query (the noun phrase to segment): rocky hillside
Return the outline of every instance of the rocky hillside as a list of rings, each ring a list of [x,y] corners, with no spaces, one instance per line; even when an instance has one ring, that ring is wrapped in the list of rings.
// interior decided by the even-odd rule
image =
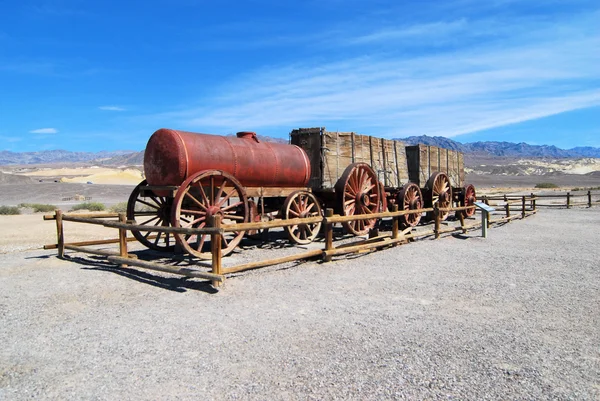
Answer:
[[[118,156],[129,155],[133,152],[126,150],[107,152],[109,151],[91,152],[74,152],[63,150],[46,150],[48,151],[28,152],[20,152],[0,151],[0,165],[13,165],[36,164],[61,163],[75,163],[107,160]]]
[[[498,142],[494,141],[466,143],[464,144],[444,137],[416,136],[412,136],[407,138],[396,138],[410,145],[421,143],[460,151],[466,154],[472,153],[473,154],[497,156],[501,157],[542,158],[600,158],[600,148],[588,147],[577,147],[567,150],[558,148],[554,146],[542,145],[531,145],[524,143]]]

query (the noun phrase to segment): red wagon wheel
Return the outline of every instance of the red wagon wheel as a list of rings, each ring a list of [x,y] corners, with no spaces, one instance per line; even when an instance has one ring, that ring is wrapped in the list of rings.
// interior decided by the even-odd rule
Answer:
[[[452,189],[449,178],[445,173],[437,172],[432,174],[427,182],[426,186],[427,200],[426,207],[432,207],[436,205],[439,208],[449,208],[452,204]],[[441,220],[445,220],[448,216],[450,212],[441,212],[440,216]]]
[[[171,222],[174,227],[200,228],[210,227],[209,221],[212,216],[219,215],[224,223],[237,223],[248,222],[249,216],[248,200],[241,184],[231,175],[219,170],[205,170],[197,173],[189,177],[181,186],[177,192],[173,202]],[[211,251],[210,234],[187,235],[181,234],[175,234],[176,239],[186,252],[202,259],[211,259]],[[241,232],[227,232],[222,235],[221,247],[223,256],[229,254],[236,247],[245,233]]]
[[[421,191],[418,185],[414,183],[406,183],[398,195],[399,210],[417,210],[423,208],[423,199]],[[416,213],[412,214],[407,214],[402,216],[400,220],[401,224],[405,227],[414,227],[419,223],[422,215],[421,213]]]
[[[369,214],[378,212],[380,207],[380,194],[377,177],[375,173],[369,165],[365,163],[355,163],[348,166],[338,181],[335,186],[335,191],[338,197],[342,214],[346,216]],[[355,235],[365,235],[375,224],[377,219],[370,219],[368,220],[359,220],[343,223],[345,228],[351,233]]]
[[[477,201],[475,188],[472,184],[468,184],[468,185],[462,188],[460,200],[460,206],[473,206],[476,201]],[[472,217],[475,213],[475,208],[471,208],[473,209],[469,209],[462,211],[462,212],[465,217]]]
[[[286,198],[283,208],[283,219],[302,218],[321,216],[321,208],[317,199],[311,192],[300,190],[292,193]],[[315,222],[317,223],[303,224],[285,227],[285,230],[290,240],[298,244],[307,244],[312,242],[317,236],[321,226],[321,222]]]
[[[134,222],[139,225],[147,225],[159,227],[164,226],[169,226],[173,199],[171,197],[159,196],[143,191],[143,188],[147,186],[147,181],[145,180],[138,184],[130,195],[127,206],[127,219]],[[169,233],[164,233],[160,232],[156,234],[150,231],[142,231],[130,230],[137,240],[148,248],[159,251],[169,252],[174,250],[175,238]]]

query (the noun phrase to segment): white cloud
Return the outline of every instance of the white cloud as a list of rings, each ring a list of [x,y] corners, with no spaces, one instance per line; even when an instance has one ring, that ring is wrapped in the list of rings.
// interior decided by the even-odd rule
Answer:
[[[29,133],[38,134],[55,134],[59,132],[57,129],[53,128],[39,128],[41,129],[37,129],[29,131]]]
[[[99,108],[100,110],[109,111],[124,111],[127,109],[117,106],[100,106]]]
[[[502,26],[501,30],[490,29],[489,20],[438,22],[409,26],[396,30],[381,30],[346,38],[345,43],[351,47],[358,43],[392,43],[382,51],[363,56],[316,57],[297,64],[265,67],[238,77],[213,91],[220,95],[202,100],[205,107],[185,108],[158,116],[187,129],[198,129],[204,132],[233,132],[246,129],[260,131],[268,135],[298,126],[326,126],[330,129],[352,130],[379,136],[396,137],[423,134],[453,136],[521,122],[579,109],[600,106],[600,33],[594,29],[594,18],[580,15],[562,23],[520,19],[513,22],[497,20],[494,26]],[[463,43],[434,52],[415,52],[400,46],[397,40],[447,35],[461,32],[469,38]],[[494,39],[479,41],[470,40],[477,35],[491,35]]]

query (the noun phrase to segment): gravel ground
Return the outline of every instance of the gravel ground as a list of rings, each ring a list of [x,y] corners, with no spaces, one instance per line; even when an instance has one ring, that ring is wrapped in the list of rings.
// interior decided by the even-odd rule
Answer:
[[[339,259],[327,264],[314,262],[261,269],[229,278],[221,291],[216,292],[205,282],[139,270],[112,268],[90,257],[59,260],[54,252],[34,250],[0,254],[0,399],[123,399],[429,399],[600,399],[600,209],[543,210],[537,215],[490,229],[488,239],[479,238],[480,232],[437,240],[427,239],[379,252]],[[269,256],[277,256],[279,249],[268,249]],[[264,255],[267,250],[247,250]]]

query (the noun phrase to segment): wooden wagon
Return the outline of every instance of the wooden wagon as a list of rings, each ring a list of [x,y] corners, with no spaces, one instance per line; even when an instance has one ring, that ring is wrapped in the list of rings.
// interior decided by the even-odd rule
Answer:
[[[218,214],[225,223],[259,222],[276,218],[288,219],[311,218],[310,222],[285,227],[288,237],[297,244],[311,243],[319,233],[323,208],[331,208],[345,216],[372,214],[386,209],[391,204],[398,204],[400,209],[415,210],[436,205],[442,208],[449,206],[453,199],[453,185],[460,187],[464,180],[461,154],[431,147],[405,147],[403,142],[344,132],[329,132],[324,128],[301,128],[290,132],[290,145],[262,142],[253,132],[239,132],[235,138],[164,129],[157,130],[149,140],[144,159],[144,169],[147,180],[139,184],[131,194],[128,204],[128,219],[144,225],[195,228],[210,228],[212,217]],[[147,247],[161,251],[172,251],[177,243],[185,252],[201,258],[211,258],[210,234],[191,235],[162,233],[150,231],[133,231],[134,236]],[[248,233],[241,230],[222,236],[221,248],[224,255],[230,253]],[[360,220],[343,223],[349,232],[356,235],[366,234],[375,224],[376,219]],[[421,214],[405,214],[401,223],[408,227],[419,223]]]
[[[348,132],[329,132],[324,127],[295,129],[290,134],[292,144],[299,146],[307,152],[311,165],[311,177],[308,185],[317,197],[343,215],[363,214],[386,210],[390,204],[397,204],[400,209],[415,210],[436,205],[441,208],[450,207],[452,200],[463,205],[472,204],[475,200],[475,190],[473,186],[464,186],[464,160],[461,152],[425,145],[407,146],[401,141],[380,138]],[[345,227],[354,234],[364,234],[374,225],[375,220],[348,222]],[[417,214],[410,214],[403,217],[402,223],[406,226],[416,226],[422,217]],[[442,219],[446,219],[449,213],[443,212]]]

